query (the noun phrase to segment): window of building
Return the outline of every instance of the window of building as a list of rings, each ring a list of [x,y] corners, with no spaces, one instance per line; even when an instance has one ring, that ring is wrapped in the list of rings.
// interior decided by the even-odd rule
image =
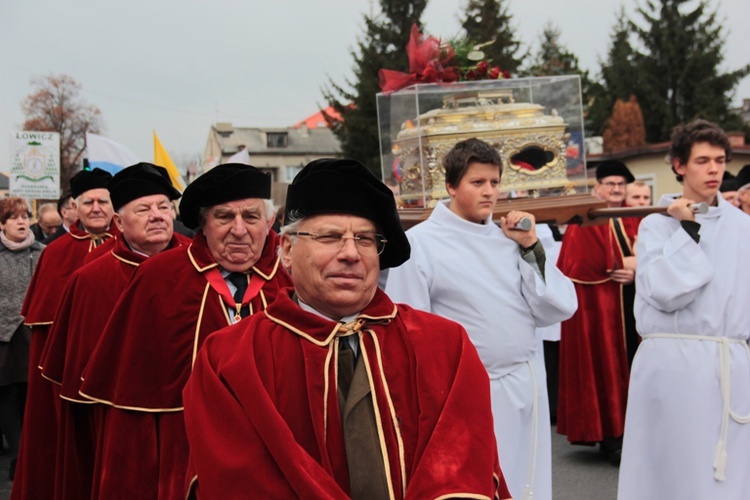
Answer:
[[[287,183],[291,183],[296,175],[303,167],[303,165],[299,165],[295,166],[285,166],[285,179]]]
[[[272,148],[282,148],[288,146],[288,132],[267,132],[267,147]]]

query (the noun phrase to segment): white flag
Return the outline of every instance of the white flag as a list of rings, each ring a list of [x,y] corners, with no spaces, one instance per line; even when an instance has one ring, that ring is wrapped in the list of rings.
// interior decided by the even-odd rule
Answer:
[[[89,165],[91,169],[98,168],[105,170],[114,175],[121,170],[127,167],[142,161],[139,157],[122,145],[105,137],[96,134],[86,133],[86,140]]]
[[[247,148],[243,148],[243,149],[236,153],[227,160],[227,163],[238,163],[243,164],[250,165],[250,157]]]

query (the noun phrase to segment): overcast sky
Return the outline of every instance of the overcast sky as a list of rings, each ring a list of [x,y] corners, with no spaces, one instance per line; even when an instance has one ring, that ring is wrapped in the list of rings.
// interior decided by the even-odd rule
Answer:
[[[106,128],[103,135],[123,144],[145,160],[153,161],[152,129],[156,131],[165,147],[175,156],[203,155],[210,126],[217,121],[243,126],[288,126],[314,113],[324,104],[320,88],[331,78],[340,84],[350,77],[353,63],[350,51],[363,31],[362,15],[372,8],[369,0],[173,0],[1,0],[0,5],[0,171],[9,171],[9,138],[24,123],[19,103],[31,92],[31,77],[66,73],[82,84],[84,100],[101,108]],[[545,24],[550,20],[562,30],[561,43],[578,56],[582,66],[596,73],[599,59],[605,58],[619,3],[599,0],[509,0],[509,8],[524,47],[536,47]],[[750,61],[750,11],[747,0],[714,0],[726,28],[726,71],[735,69]],[[431,0],[422,19],[427,32],[447,39],[461,32],[458,17],[467,0]],[[750,78],[746,78],[736,92],[734,103],[750,96]],[[622,3],[631,14],[637,2],[628,0]]]

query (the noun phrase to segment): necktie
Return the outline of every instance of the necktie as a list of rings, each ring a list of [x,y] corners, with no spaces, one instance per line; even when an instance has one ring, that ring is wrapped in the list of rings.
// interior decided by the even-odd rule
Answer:
[[[236,288],[233,298],[237,304],[241,304],[248,286],[248,274],[236,272],[232,272],[226,277]],[[249,315],[249,304],[240,309],[239,316],[243,318]]]

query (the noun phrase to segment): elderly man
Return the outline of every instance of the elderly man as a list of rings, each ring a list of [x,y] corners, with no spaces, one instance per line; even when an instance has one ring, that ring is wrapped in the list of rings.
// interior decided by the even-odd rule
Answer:
[[[171,201],[180,197],[180,193],[172,186],[166,169],[146,163],[139,163],[117,173],[108,185],[114,211],[114,221],[121,232],[114,240],[114,245],[107,254],[78,270],[69,280],[50,332],[41,365],[44,377],[60,385],[61,409],[58,425],[58,448],[56,472],[56,495],[60,498],[90,497],[95,453],[96,432],[100,427],[101,407],[79,396],[82,372],[120,295],[140,263],[162,251],[189,243],[189,239],[173,233]]]
[[[100,498],[177,498],[183,496],[188,452],[183,419],[181,391],[189,375],[196,353],[209,334],[250,314],[263,310],[275,297],[281,287],[292,285],[289,277],[279,265],[278,238],[269,228],[273,220],[270,176],[249,165],[225,164],[216,167],[194,181],[184,192],[180,207],[184,223],[191,228],[201,227],[190,245],[165,252],[151,258],[141,265],[121,297],[84,372],[80,394],[91,400],[108,405],[102,439],[97,448],[97,473],[93,496]]]
[[[56,205],[51,203],[45,203],[39,207],[37,216],[38,221],[30,226],[30,229],[34,234],[36,240],[41,242],[52,236],[61,224],[61,218],[56,209]]]
[[[637,244],[638,264],[636,311],[639,333],[643,336],[632,370],[618,498],[623,500],[678,499],[750,499],[750,477],[748,473],[748,450],[750,446],[750,354],[747,347],[750,334],[750,315],[747,310],[750,297],[750,265],[746,251],[750,243],[750,219],[726,202],[718,192],[724,170],[732,154],[730,140],[717,125],[702,119],[674,128],[669,155],[672,168],[682,186],[682,194],[663,196],[658,205],[667,207],[671,217],[652,215],[643,219]],[[689,205],[703,201],[710,207],[705,215],[694,214]]]
[[[71,178],[71,189],[78,218],[67,233],[46,247],[40,258],[27,292],[21,314],[25,317],[24,322],[32,328],[30,351],[28,390],[23,429],[15,480],[11,496],[13,499],[28,498],[52,498],[56,445],[56,416],[59,410],[58,387],[43,379],[38,368],[49,329],[53,322],[56,309],[69,276],[80,267],[86,255],[102,242],[119,232],[116,228],[109,228],[113,213],[108,191],[106,187],[112,175],[100,169],[80,172]]]
[[[429,219],[406,232],[415,254],[409,261],[389,272],[386,291],[395,300],[452,319],[465,327],[490,377],[495,436],[499,455],[512,494],[516,498],[551,499],[552,493],[550,421],[543,359],[539,350],[535,328],[561,322],[572,315],[577,305],[573,284],[546,258],[534,225],[527,231],[514,230],[514,226],[524,216],[533,222],[533,215],[514,210],[501,220],[501,228],[491,220],[498,197],[502,163],[497,148],[474,137],[457,143],[444,157],[446,187],[451,199],[437,204]]]
[[[577,313],[561,325],[559,395],[557,421],[557,431],[567,436],[569,443],[599,445],[612,464],[618,465],[620,459],[629,372],[629,363],[626,337],[634,354],[637,344],[637,336],[632,318],[632,307],[634,292],[632,288],[635,272],[635,258],[633,250],[639,218],[616,218],[603,225],[584,227],[572,225],[566,229],[557,266],[574,282],[579,306]],[[623,207],[627,184],[635,180],[628,168],[618,160],[601,163],[596,171],[595,195],[606,202],[608,207]]]
[[[191,448],[192,488],[199,498],[238,498],[251,494],[259,498],[435,498],[440,497],[509,498],[499,466],[493,439],[488,377],[464,330],[457,323],[395,303],[376,287],[380,270],[404,263],[411,251],[397,214],[394,197],[386,186],[355,160],[321,159],[308,164],[290,185],[287,197],[287,224],[282,230],[282,261],[294,278],[295,289],[281,294],[265,313],[211,336],[200,353],[184,394],[186,427]]]
[[[56,205],[58,214],[60,215],[61,223],[56,227],[54,232],[43,241],[47,245],[56,239],[68,233],[69,231],[69,227],[75,222],[77,217],[75,209],[73,205],[74,200],[72,196],[69,192],[62,195],[58,200]]]

